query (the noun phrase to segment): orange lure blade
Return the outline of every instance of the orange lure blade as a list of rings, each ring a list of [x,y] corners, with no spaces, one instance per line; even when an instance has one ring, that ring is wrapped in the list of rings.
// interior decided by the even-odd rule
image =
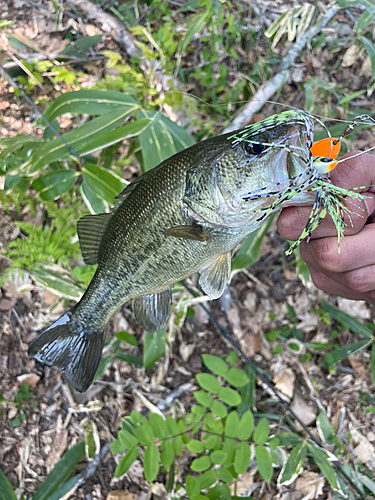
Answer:
[[[314,157],[325,158],[336,159],[340,151],[341,146],[341,142],[336,138],[325,138],[313,144],[310,150],[313,156]],[[327,173],[332,171],[336,166],[338,162],[331,162],[327,164]]]

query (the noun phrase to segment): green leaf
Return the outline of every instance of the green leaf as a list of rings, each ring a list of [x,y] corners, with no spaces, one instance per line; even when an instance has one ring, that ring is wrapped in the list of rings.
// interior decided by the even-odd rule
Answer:
[[[284,466],[282,471],[280,480],[280,484],[287,483],[291,483],[299,474],[304,462],[306,455],[307,449],[305,441],[296,445],[290,454]]]
[[[204,26],[208,21],[210,17],[210,13],[209,9],[194,15],[189,18],[189,27],[185,35],[180,44],[179,51],[178,50],[180,56],[186,49],[189,45],[193,38],[201,32]]]
[[[267,222],[267,223],[257,230],[253,232],[243,241],[239,250],[236,254],[231,263],[231,267],[232,271],[246,268],[250,266],[255,263],[258,259],[259,254],[262,241],[273,220],[274,216],[273,214]]]
[[[126,450],[125,449],[121,443],[119,439],[112,441],[110,445],[110,451],[114,454],[119,454]]]
[[[118,434],[118,438],[123,447],[124,450],[129,450],[133,448],[139,444],[139,441],[135,435],[126,430],[120,430]]]
[[[148,445],[154,440],[155,436],[152,426],[146,421],[145,423],[138,424],[138,426],[133,428],[133,432],[135,436],[139,441],[142,445]]]
[[[174,447],[175,454],[179,455],[182,453],[183,449],[183,443],[182,438],[181,436],[177,436],[173,438],[173,449]]]
[[[237,474],[241,474],[246,471],[247,468],[249,464],[250,460],[251,453],[249,444],[245,442],[240,442],[236,447],[234,464],[234,468]]]
[[[75,445],[65,453],[57,464],[43,482],[33,497],[33,500],[48,500],[50,497],[70,475],[76,466],[83,457],[85,452],[85,444],[83,440]]]
[[[328,353],[324,357],[324,361],[329,365],[333,365],[333,364],[348,358],[351,355],[361,350],[367,346],[371,343],[368,339],[363,340],[343,346]]]
[[[50,290],[56,295],[65,298],[78,301],[77,300],[81,297],[82,293],[81,289],[75,285],[71,277],[67,274],[63,274],[57,271],[55,267],[44,265],[39,265],[28,269],[29,274],[37,283]]]
[[[210,406],[213,401],[212,397],[207,393],[203,391],[195,391],[193,395],[194,395],[194,397],[198,403],[206,407],[210,407]]]
[[[368,38],[362,36],[362,40],[367,53],[369,57],[371,62],[372,72],[373,77],[375,78],[375,46],[372,41]]]
[[[259,422],[253,433],[253,438],[255,443],[260,445],[264,444],[267,440],[269,435],[269,425],[268,421],[265,417],[259,420]]]
[[[65,496],[75,485],[81,477],[80,473],[70,478],[64,483],[50,496],[49,496],[48,500],[59,500]]]
[[[114,473],[114,477],[119,477],[126,473],[130,467],[137,458],[139,454],[139,450],[138,448],[134,448],[129,451],[126,454],[121,460],[119,464],[117,466]]]
[[[239,424],[239,420],[238,415],[236,411],[232,411],[228,416],[226,419],[225,426],[225,435],[229,437],[236,437]]]
[[[267,449],[263,446],[259,445],[255,447],[255,456],[258,468],[260,474],[266,481],[270,481],[272,477],[273,471],[272,460],[269,453]]]
[[[149,418],[149,422],[151,425],[154,431],[155,435],[158,439],[162,440],[170,436],[169,430],[165,420],[159,414],[155,413],[150,413]]]
[[[210,374],[204,373],[200,373],[196,375],[196,377],[197,381],[201,388],[205,390],[214,394],[217,394],[219,391],[221,386],[220,383],[217,378]]]
[[[144,368],[149,368],[155,362],[162,357],[165,351],[166,341],[166,333],[164,328],[153,334],[147,332],[145,333],[144,346],[143,360]]]
[[[205,456],[194,459],[191,464],[190,469],[194,471],[199,472],[206,470],[211,466],[211,461],[209,457],[208,456]]]
[[[370,363],[371,367],[371,377],[374,385],[375,383],[375,341],[372,345],[371,354],[371,359]]]
[[[204,447],[201,441],[195,440],[191,440],[186,446],[188,450],[192,452],[192,453],[196,453],[198,454],[203,452],[204,451]]]
[[[116,336],[119,340],[121,340],[137,348],[138,348],[138,344],[136,339],[135,336],[125,331],[120,331],[122,332],[117,333]]]
[[[161,454],[160,459],[163,466],[168,467],[173,463],[174,457],[174,450],[173,443],[172,441],[167,439],[163,443],[161,447]]]
[[[234,478],[230,471],[226,468],[223,467],[216,470],[217,475],[220,480],[226,483],[230,483],[232,482]]]
[[[146,128],[140,133],[139,138],[143,160],[143,172],[147,171],[158,165],[163,161],[182,150],[194,144],[193,140],[187,132],[158,111],[148,111],[142,110],[139,114],[139,118],[145,118],[150,120]]]
[[[104,115],[121,109],[126,111],[130,115],[139,109],[139,105],[134,98],[121,92],[116,91],[89,89],[83,89],[78,91],[62,93],[44,113],[47,119],[51,121],[60,116],[66,113],[70,113],[74,115],[78,114],[97,115]]]
[[[202,357],[203,362],[206,367],[215,374],[222,377],[225,377],[228,371],[228,365],[223,359],[213,355],[205,354]]]
[[[338,488],[337,480],[335,472],[333,468],[328,461],[328,456],[326,452],[319,448],[315,445],[307,441],[307,446],[309,451],[314,459],[315,462],[319,468],[326,478],[328,482],[333,489],[337,490]]]
[[[241,398],[239,394],[234,390],[230,388],[226,387],[222,387],[219,392],[218,396],[221,401],[230,406],[236,406],[240,404],[241,400]]]
[[[159,451],[157,446],[152,442],[146,449],[144,454],[143,465],[144,475],[146,480],[150,483],[155,479],[158,473],[159,469]]]
[[[237,368],[230,368],[225,378],[226,378],[227,382],[233,386],[236,387],[242,387],[247,384],[249,383],[249,379],[245,372],[244,371]]]
[[[316,419],[316,423],[318,430],[321,435],[324,442],[328,442],[331,437],[332,437],[334,432],[332,427],[329,421],[326,413],[324,408],[322,408],[319,414]]]
[[[225,438],[224,441],[222,449],[224,451],[227,453],[227,462],[223,465],[229,466],[233,463],[235,454],[236,447],[236,443],[234,439],[229,438]]]
[[[171,436],[174,436],[179,434],[180,432],[177,424],[175,420],[171,417],[167,417],[166,420],[167,425]]]
[[[143,361],[140,357],[129,354],[128,353],[116,352],[115,355],[116,358],[126,362],[134,365],[137,366],[143,367]]]
[[[42,199],[46,201],[53,200],[57,198],[62,194],[70,190],[75,183],[79,173],[74,170],[68,169],[70,170],[60,170],[62,171],[51,172],[41,176],[32,183],[33,188],[38,192]]]
[[[96,197],[103,200],[112,205],[115,203],[115,197],[128,185],[121,179],[107,170],[96,165],[87,163],[82,169],[83,179],[85,184]]]
[[[372,480],[366,476],[362,474],[358,474],[360,480],[365,487],[374,495],[375,495],[375,480]]]
[[[185,480],[185,484],[186,492],[189,498],[190,498],[194,495],[198,494],[200,490],[199,487],[197,480],[193,477],[189,475],[187,475]]]
[[[64,134],[64,139],[77,153],[82,155],[93,151],[93,147],[100,149],[108,146],[108,140],[101,141],[102,135],[115,129],[123,123],[129,114],[122,109],[120,109],[94,119],[75,129]],[[56,161],[60,161],[71,157],[71,153],[60,139],[58,138],[43,143],[38,147],[34,148],[27,164],[30,168],[32,172],[38,171],[46,165],[50,164]],[[130,130],[133,131],[133,126]],[[86,147],[90,144],[89,148]]]
[[[241,440],[245,441],[249,440],[250,437],[252,433],[254,426],[254,419],[253,415],[250,411],[246,411],[242,416],[237,429],[237,437]]]
[[[322,299],[320,302],[321,307],[331,314],[332,317],[339,322],[350,329],[354,333],[356,333],[362,337],[365,337],[369,339],[373,339],[373,332],[363,324],[355,318],[332,306]]]
[[[0,496],[1,500],[17,500],[16,496],[10,482],[9,481],[6,476],[0,468]]]
[[[199,491],[203,489],[209,488],[211,485],[215,483],[217,479],[216,474],[214,470],[210,470],[198,476],[197,481]],[[205,498],[207,497],[202,497]]]
[[[221,402],[217,401],[213,401],[211,407],[210,405],[210,409],[217,417],[221,418],[225,418],[227,414],[227,410],[226,408]]]
[[[226,462],[228,458],[228,454],[225,451],[221,450],[214,450],[210,455],[211,459],[213,464],[218,465],[225,465]]]
[[[101,199],[97,197],[97,196],[85,182],[83,182],[80,187],[81,195],[85,203],[89,210],[93,214],[98,214],[106,212],[107,204]]]

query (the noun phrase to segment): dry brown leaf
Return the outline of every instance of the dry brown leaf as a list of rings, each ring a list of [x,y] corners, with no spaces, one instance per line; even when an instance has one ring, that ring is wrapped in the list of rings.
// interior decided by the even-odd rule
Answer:
[[[323,488],[325,483],[324,477],[321,477],[319,473],[309,471],[302,474],[297,480],[295,488],[297,492],[301,492],[304,496],[301,500],[313,500],[320,497],[323,492]]]
[[[106,500],[135,500],[135,498],[133,494],[128,491],[120,490],[114,490],[109,492],[106,498]]]
[[[307,404],[299,395],[295,395],[292,402],[291,407],[293,410],[302,421],[305,425],[309,425],[314,421],[316,417],[316,413],[315,408],[311,405]]]
[[[273,380],[276,390],[280,391],[284,396],[290,400],[293,397],[295,380],[295,375],[293,371],[289,368],[286,369],[276,374]]]
[[[351,66],[357,61],[361,51],[362,51],[362,48],[354,43],[346,50],[346,51],[343,57],[342,62],[342,67],[349,67]]]
[[[31,389],[35,387],[39,381],[40,380],[40,376],[36,374],[32,373],[27,373],[29,374],[24,374],[17,377],[18,382],[23,383],[27,383]]]
[[[339,309],[348,314],[362,321],[366,320],[371,318],[371,312],[367,306],[365,301],[358,301],[341,298],[338,298],[338,305]]]

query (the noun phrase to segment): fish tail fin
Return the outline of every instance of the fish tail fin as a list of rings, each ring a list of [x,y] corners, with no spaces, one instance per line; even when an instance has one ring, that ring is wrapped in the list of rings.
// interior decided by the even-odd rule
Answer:
[[[62,316],[45,330],[30,344],[28,354],[40,362],[49,366],[56,366],[65,371],[66,378],[74,388],[80,392],[86,391],[91,384],[99,364],[105,337],[104,330],[91,327],[80,321],[69,312]]]

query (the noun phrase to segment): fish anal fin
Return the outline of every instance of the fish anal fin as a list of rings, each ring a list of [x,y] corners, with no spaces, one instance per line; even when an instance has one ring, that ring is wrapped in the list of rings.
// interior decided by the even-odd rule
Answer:
[[[200,275],[199,279],[199,283],[203,291],[212,299],[216,299],[221,296],[230,278],[231,268],[231,252],[227,252],[219,255],[216,259],[207,266],[203,268],[199,271]]]
[[[85,264],[93,265],[98,263],[99,250],[102,237],[108,222],[112,215],[113,214],[102,213],[104,214],[92,215],[88,215],[80,219],[77,224],[77,230],[83,261],[84,259]]]
[[[170,315],[171,301],[171,289],[169,288],[160,292],[147,295],[140,296],[133,298],[132,307],[134,316],[137,321],[144,330],[150,333],[154,333],[164,327]]]
[[[171,236],[173,237],[187,239],[201,241],[201,242],[206,241],[206,238],[198,228],[191,226],[186,226],[182,225],[180,226],[176,226],[171,228],[164,232],[164,236]]]

